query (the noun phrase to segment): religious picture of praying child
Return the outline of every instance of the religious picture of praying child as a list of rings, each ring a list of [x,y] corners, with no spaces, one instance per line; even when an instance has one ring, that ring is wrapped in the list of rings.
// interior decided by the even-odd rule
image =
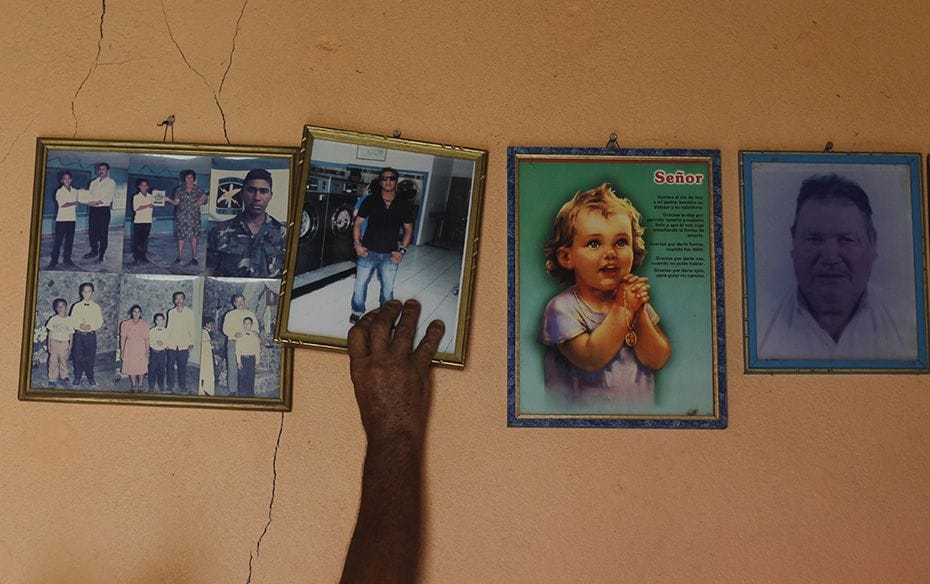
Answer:
[[[656,150],[512,147],[508,151],[509,184],[508,295],[508,425],[524,427],[726,428],[726,404],[719,152],[714,150]]]
[[[648,279],[635,273],[646,253],[640,214],[627,198],[619,197],[606,182],[594,189],[577,193],[561,207],[555,219],[552,238],[544,250],[548,274],[569,286],[550,300],[545,309],[539,340],[545,347],[544,373],[547,395],[554,400],[571,403],[592,403],[600,401],[617,401],[639,406],[652,406],[656,372],[662,369],[671,355],[671,345],[659,325],[660,316],[650,303]]]

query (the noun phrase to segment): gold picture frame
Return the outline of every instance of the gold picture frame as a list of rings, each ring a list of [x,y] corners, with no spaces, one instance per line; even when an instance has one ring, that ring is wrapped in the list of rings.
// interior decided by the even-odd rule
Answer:
[[[299,180],[295,183],[286,262],[276,339],[284,343],[344,351],[351,318],[378,306],[382,296],[371,280],[352,307],[359,275],[381,283],[381,271],[399,299],[417,298],[423,306],[418,332],[422,336],[429,321],[438,317],[446,323],[446,333],[434,362],[456,368],[465,364],[488,152],[482,150],[308,125],[304,127]],[[386,169],[395,170],[394,196],[400,196],[401,206],[382,197],[384,213],[403,213],[397,238],[379,257],[363,246],[366,264],[358,268],[354,232],[357,213],[362,213],[359,242],[394,241],[376,218],[372,232],[367,232],[367,213],[381,213],[372,203],[361,203],[374,192],[381,193],[381,175]],[[359,147],[368,153],[382,148],[386,155],[382,161],[359,156]],[[409,251],[403,248],[406,225],[411,225]]]
[[[298,168],[297,149],[284,147],[39,138],[37,144],[18,396],[20,400],[109,403],[289,411],[292,405],[293,349],[273,343],[290,194]],[[247,229],[250,221],[260,225],[256,238],[262,249],[240,242],[241,249],[229,245],[240,229]]]

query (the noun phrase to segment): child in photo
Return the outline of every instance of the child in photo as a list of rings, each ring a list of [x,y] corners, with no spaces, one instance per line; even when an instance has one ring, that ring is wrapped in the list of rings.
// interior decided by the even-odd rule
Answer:
[[[76,221],[76,213],[78,202],[78,189],[72,188],[72,176],[70,172],[65,170],[58,173],[58,179],[61,185],[57,191],[55,197],[58,207],[55,223],[55,230],[53,246],[50,262],[47,267],[52,268],[57,267],[62,249],[64,243],[63,262],[68,267],[74,265],[71,257],[72,253]]]
[[[651,406],[654,402],[654,373],[665,365],[671,354],[670,343],[658,325],[659,316],[651,305],[647,280],[632,272],[641,265],[646,252],[639,213],[628,199],[619,197],[606,182],[595,189],[576,194],[562,206],[556,217],[552,237],[545,248],[547,272],[570,286],[551,299],[545,310],[539,340],[545,345],[544,374],[547,397],[561,403],[580,405],[611,402],[634,408]]]
[[[215,330],[215,320],[211,317],[205,316],[202,320],[201,342],[199,395],[215,395],[215,361],[213,353],[213,337]]]
[[[93,299],[95,288],[93,282],[82,282],[79,286],[80,300],[72,305],[69,314],[74,333],[71,356],[74,367],[74,374],[72,378],[72,385],[76,387],[80,386],[86,374],[86,385],[94,390],[97,386],[95,379],[95,364],[97,352],[97,332],[103,325],[103,318],[101,308]]]
[[[70,386],[68,363],[71,351],[72,338],[74,329],[68,314],[68,302],[63,298],[55,298],[52,303],[55,314],[50,317],[44,326],[48,330],[47,341],[47,348],[49,356],[48,365],[48,380],[51,388],[57,388],[59,380],[63,387]]]
[[[167,357],[166,351],[167,347],[167,330],[165,326],[166,319],[163,313],[156,313],[153,318],[154,326],[149,329],[149,350],[148,373],[148,386],[150,392],[155,392],[156,386],[159,392],[165,392],[165,385]]]
[[[244,317],[243,322],[243,333],[236,341],[236,359],[238,370],[238,395],[244,397],[254,397],[254,387],[256,368],[260,363],[260,338],[258,333],[252,331],[253,321],[252,317]]]
[[[133,257],[132,265],[150,262],[147,257],[148,242],[153,220],[154,196],[149,190],[149,184],[146,178],[141,178],[136,181],[137,194],[133,196],[133,209],[134,213],[131,245]]]

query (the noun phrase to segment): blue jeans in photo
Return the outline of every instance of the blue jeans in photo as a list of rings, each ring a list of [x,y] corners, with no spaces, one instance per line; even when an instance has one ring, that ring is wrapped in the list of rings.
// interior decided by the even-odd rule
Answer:
[[[373,274],[377,272],[381,288],[379,301],[381,306],[393,299],[394,284],[398,267],[391,259],[392,254],[369,251],[366,256],[358,258],[356,276],[353,295],[351,305],[352,313],[359,315],[364,314],[369,283]]]

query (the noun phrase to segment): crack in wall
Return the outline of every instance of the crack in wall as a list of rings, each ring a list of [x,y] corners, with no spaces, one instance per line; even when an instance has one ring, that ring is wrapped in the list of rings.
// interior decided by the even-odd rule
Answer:
[[[236,28],[232,40],[232,44],[226,68],[224,72],[219,85],[218,94],[221,94],[228,74],[231,68],[236,47],[236,42],[241,26],[241,22],[249,0],[244,0],[239,16],[236,23]]]
[[[195,68],[189,60],[174,36],[168,17],[166,9],[166,0],[162,0],[161,5],[165,23],[168,30],[169,36],[188,68],[196,74],[203,82],[212,94],[222,122],[224,138],[229,145],[231,142],[228,135],[228,130],[227,119],[220,98],[221,93],[233,61],[233,57],[236,49],[236,42],[241,26],[241,22],[249,0],[244,0],[240,13],[237,19],[228,61],[217,89],[215,88],[200,71]]]
[[[101,0],[102,4],[99,27],[99,36],[97,44],[97,50],[95,58],[85,77],[80,84],[71,100],[71,112],[74,122],[74,128],[73,137],[77,137],[78,125],[78,121],[75,110],[75,103],[84,86],[96,70],[102,50],[102,43],[104,36],[104,23],[106,12],[106,0]]]
[[[285,413],[281,411],[281,416],[279,430],[277,437],[273,456],[272,467],[273,475],[271,495],[268,507],[268,515],[267,520],[259,537],[256,543],[254,556],[250,550],[249,569],[246,584],[250,584],[252,575],[253,561],[260,553],[261,544],[271,525],[276,492],[277,470],[277,459],[284,427],[284,417]]]
[[[13,151],[16,144],[30,126],[34,118],[29,121],[27,125],[22,128],[14,138],[11,143],[7,151],[0,160],[0,165],[6,162],[9,157]]]

